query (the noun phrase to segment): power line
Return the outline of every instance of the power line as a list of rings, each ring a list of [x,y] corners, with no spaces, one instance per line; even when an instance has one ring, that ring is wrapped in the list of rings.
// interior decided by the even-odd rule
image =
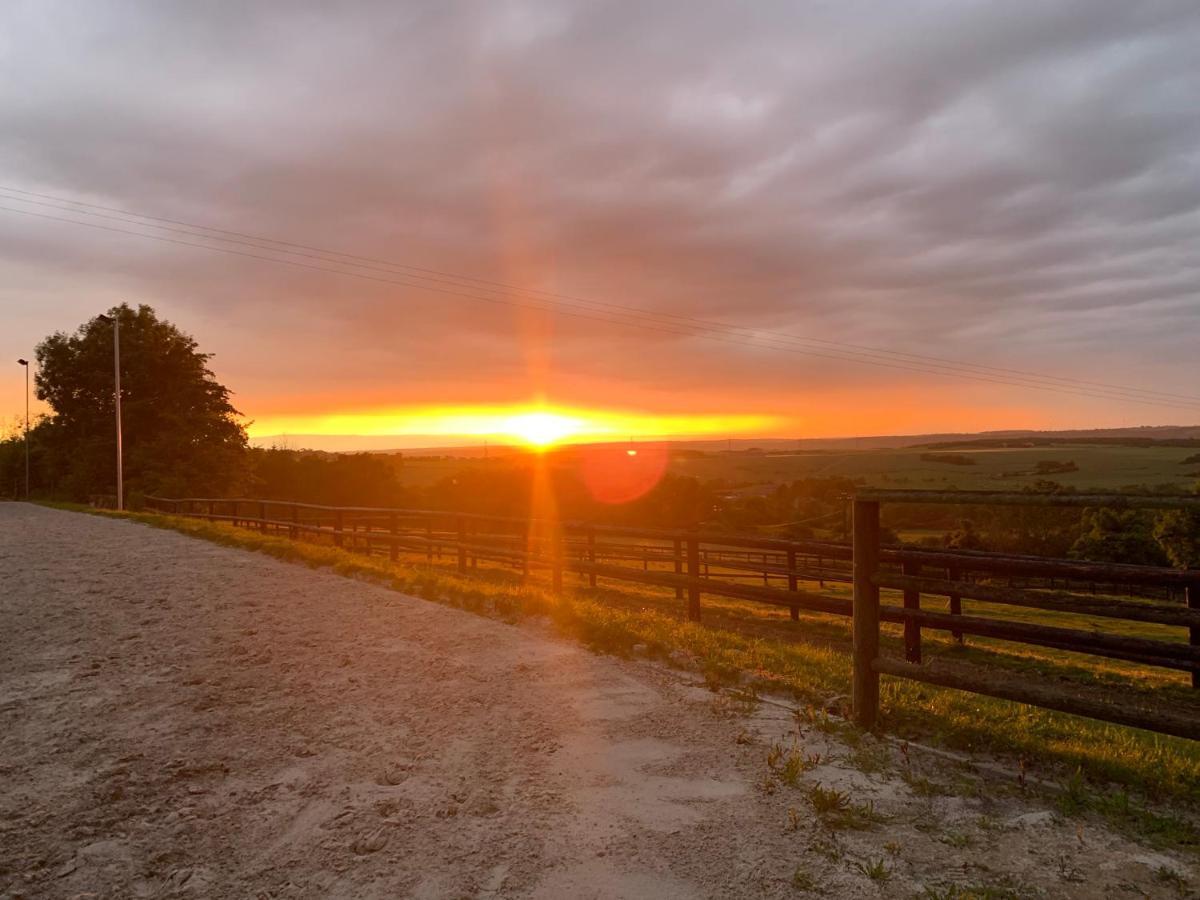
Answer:
[[[33,203],[75,215],[86,215],[206,240],[215,240],[270,253],[281,253],[345,267],[337,268],[168,237],[0,205],[0,210],[163,242],[450,295],[482,302],[494,303],[656,331],[677,336],[697,337],[748,346],[760,346],[804,355],[901,370],[1074,395],[1119,402],[1131,402],[1194,410],[1200,398],[1105,385],[1072,387],[1035,380],[1044,376],[1003,377],[985,369],[977,372],[961,364],[936,362],[936,357],[917,365],[923,358],[913,354],[894,354],[888,357],[827,341],[830,350],[796,347],[797,337],[752,331],[684,316],[660,314],[543,292],[512,289],[521,298],[484,296],[457,288],[496,293],[497,289],[461,284],[453,279],[488,284],[482,280],[445,273],[446,279],[393,271],[399,269],[433,272],[380,261],[382,268],[349,260],[368,259],[221,229],[130,213],[80,201],[58,201],[120,212],[125,218],[91,213],[9,196],[10,201]],[[137,218],[180,223],[182,228],[150,224]],[[199,230],[240,236],[236,238],[216,237]],[[406,279],[367,274],[359,269],[385,273]],[[304,247],[304,252],[282,249],[287,246]],[[535,294],[563,297],[559,302]],[[1047,376],[1054,381],[1069,381]]]
[[[760,337],[761,333],[744,327],[667,312],[654,312],[634,307],[510,284],[333,250],[175,219],[132,212],[118,208],[0,185],[0,190],[25,196],[5,198],[78,214],[98,216],[85,210],[69,209],[24,198],[29,197],[119,214],[127,218],[99,217],[141,226],[159,228],[150,221],[182,226],[195,231],[180,233],[237,244],[250,240],[256,248],[276,252],[306,251],[295,255],[341,264],[351,261],[368,264],[366,268],[384,267],[382,271],[424,280],[429,276],[441,276],[430,280],[459,287],[563,301],[605,311],[617,311],[660,321],[669,320],[750,338]],[[970,363],[940,357],[796,335],[783,332],[772,332],[771,339],[833,348],[841,352],[881,359],[909,361],[956,371],[1014,376],[1021,382],[1057,383],[1098,389],[1119,394],[1182,400],[1200,404],[1200,397],[1058,376],[1024,370]],[[230,240],[226,236],[243,240]]]
[[[191,247],[395,285],[436,292],[478,301],[524,308],[579,318],[652,330],[677,336],[697,337],[745,346],[760,346],[804,355],[919,373],[963,378],[980,382],[1035,389],[1112,401],[1141,403],[1192,410],[1197,407],[1172,401],[1121,395],[1106,392],[1024,382],[972,373],[941,370],[937,367],[911,365],[809,349],[802,349],[778,341],[773,335],[757,332],[745,337],[735,337],[720,333],[706,333],[694,327],[666,327],[648,314],[639,318],[619,313],[599,314],[556,305],[550,306],[504,297],[490,297],[437,287],[431,284],[380,277],[342,268],[332,268],[281,258],[144,233],[105,225],[8,207],[0,206],[0,210],[172,244]],[[184,230],[178,233],[201,237]]]
[[[716,330],[735,337],[759,341],[765,338],[772,344],[798,342],[831,348],[841,355],[831,358],[862,362],[870,360],[922,364],[924,371],[940,374],[967,374],[979,380],[978,375],[1004,377],[1007,384],[1044,388],[1047,384],[1076,385],[1092,393],[1102,391],[1104,399],[1141,403],[1146,398],[1177,400],[1200,404],[1199,397],[1030,373],[1019,370],[969,364],[944,359],[780,333],[765,334],[753,330],[671,313],[657,313],[626,306],[533,289],[523,289],[497,282],[359,256],[172,219],[127,212],[116,208],[0,186],[0,190],[54,200],[54,204],[9,196],[4,199],[49,207],[57,211],[89,216],[262,250],[394,274],[421,281],[516,295],[546,303],[548,298],[558,298],[558,304],[616,315],[708,331]],[[70,204],[121,213],[116,216],[68,208],[56,204]],[[156,225],[151,222],[169,222],[185,228]],[[426,272],[444,276],[439,278],[416,274]],[[346,262],[366,259],[370,264]]]

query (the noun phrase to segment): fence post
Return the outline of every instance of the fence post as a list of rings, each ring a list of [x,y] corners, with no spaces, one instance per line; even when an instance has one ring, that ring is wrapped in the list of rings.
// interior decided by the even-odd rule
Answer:
[[[951,615],[962,615],[962,599],[960,595],[953,594],[949,596],[949,611]],[[951,568],[947,570],[947,578],[952,581],[957,581],[961,575],[958,570]],[[959,644],[964,644],[964,637],[962,631],[952,631],[951,633],[954,640]]]
[[[550,538],[551,545],[552,569],[552,589],[557,593],[562,591],[563,569],[563,536],[555,531]]]
[[[854,719],[862,728],[871,729],[876,724],[879,701],[879,676],[873,667],[879,648],[879,589],[873,580],[878,568],[880,527],[878,501],[855,500],[853,504],[853,675],[852,698]]]
[[[1187,608],[1192,609],[1200,609],[1200,581],[1194,581],[1186,586]],[[1189,643],[1193,646],[1200,645],[1200,627],[1192,626],[1189,629]],[[1193,669],[1192,674],[1192,685],[1194,689],[1200,687],[1200,671]]]
[[[342,509],[337,509],[335,512],[335,530],[334,541],[336,547],[343,547],[343,535],[344,523]]]
[[[208,512],[207,519],[211,521],[214,515],[214,502],[210,500],[208,503]]]
[[[457,557],[457,570],[461,573],[465,573],[467,569],[467,554],[465,546],[466,540],[466,525],[464,517],[461,515],[456,516],[458,552]]]
[[[789,571],[787,576],[788,590],[795,593],[798,589],[798,581],[796,573],[797,559],[797,555],[794,548],[788,548],[786,558],[786,564]],[[794,622],[799,620],[800,607],[796,605],[792,605],[789,609],[790,617]]]
[[[680,539],[676,538],[673,542],[674,566],[674,573],[678,575],[683,575],[683,558],[682,543]],[[682,600],[684,596],[684,589],[680,586],[675,587],[675,598]]]
[[[700,577],[700,558],[699,539],[690,535],[687,539],[687,573],[691,582],[688,586],[688,618],[692,621],[697,622],[701,621],[700,590],[697,582]]]
[[[920,623],[912,619],[906,619],[904,623],[904,633],[905,655],[907,661],[913,663],[920,663],[922,658],[921,647],[921,628]],[[906,610],[920,610],[920,594],[918,590],[906,588],[903,592],[903,605]],[[901,563],[902,574],[912,576],[919,576],[921,568],[919,563],[906,560]]]
[[[587,536],[587,551],[589,563],[594,566],[596,562],[596,540],[594,527],[588,525]],[[589,572],[588,577],[589,587],[594,588],[597,586],[597,577],[594,570]]]
[[[299,524],[299,506],[295,503],[291,503],[291,517],[293,525],[289,529],[289,538],[293,540],[298,539],[298,528],[295,526]]]
[[[267,505],[265,501],[259,501],[259,510],[260,530],[263,534],[267,533],[268,528],[267,521]]]
[[[398,540],[398,515],[394,512],[390,514],[390,531],[391,537],[389,551],[389,556],[392,561],[397,561],[399,551]]]
[[[432,518],[427,518],[426,527],[426,548],[427,564],[432,565],[434,561],[433,522]]]

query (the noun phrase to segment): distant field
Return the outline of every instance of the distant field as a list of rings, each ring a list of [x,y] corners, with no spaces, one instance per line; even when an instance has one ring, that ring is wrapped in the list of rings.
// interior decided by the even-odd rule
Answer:
[[[932,454],[973,460],[967,465],[921,458],[931,452],[923,448],[779,452],[756,454],[716,451],[700,456],[673,454],[669,471],[707,481],[722,480],[736,487],[762,487],[765,493],[771,486],[803,478],[838,476],[864,480],[871,486],[919,489],[1017,490],[1044,478],[1080,489],[1114,490],[1133,485],[1170,485],[1184,493],[1200,481],[1200,464],[1181,465],[1182,461],[1196,453],[1196,448],[1095,445],[1074,445],[1028,448],[961,448]],[[497,458],[405,457],[399,474],[402,484],[420,490],[467,470],[502,470],[527,463],[527,455],[512,454]],[[1039,464],[1062,466],[1073,462],[1077,470],[1038,472]]]
[[[1200,466],[1179,464],[1196,450],[1177,447],[1076,446],[1000,449],[955,449],[954,454],[974,459],[974,465],[958,465],[922,460],[923,449],[843,451],[803,451],[792,454],[718,454],[695,458],[679,458],[672,460],[672,471],[706,480],[723,479],[739,484],[770,484],[817,476],[864,477],[869,485],[932,489],[954,488],[983,490],[1018,489],[1043,477],[1078,488],[1116,489],[1128,485],[1150,485],[1171,484],[1185,491],[1198,480]],[[1079,471],[1036,474],[1039,462],[1074,462]]]

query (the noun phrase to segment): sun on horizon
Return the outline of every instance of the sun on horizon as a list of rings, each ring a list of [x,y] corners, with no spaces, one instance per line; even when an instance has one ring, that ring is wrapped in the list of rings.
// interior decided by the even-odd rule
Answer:
[[[249,428],[250,436],[256,440],[280,436],[339,436],[444,438],[447,442],[465,439],[481,439],[522,445],[539,451],[561,444],[632,439],[695,438],[735,436],[758,436],[778,425],[779,417],[761,414],[662,414],[639,411],[569,407],[536,401],[523,404],[484,406],[437,406],[316,414],[299,414],[256,418]]]

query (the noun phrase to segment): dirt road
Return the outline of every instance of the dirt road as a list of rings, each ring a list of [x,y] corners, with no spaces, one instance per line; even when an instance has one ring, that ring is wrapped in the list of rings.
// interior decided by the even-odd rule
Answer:
[[[929,885],[1003,882],[1031,895],[1093,897],[1101,886],[1174,896],[1161,867],[1188,876],[1186,861],[1140,849],[1122,838],[1056,820],[1038,807],[1007,800],[916,797],[898,777],[864,774],[841,760],[850,750],[817,733],[803,738],[806,753],[823,753],[806,777],[873,800],[890,823],[846,835],[817,821],[801,787],[773,784],[764,758],[771,743],[797,731],[789,715],[773,707],[741,716],[685,675],[654,664],[594,655],[535,626],[515,627],[341,577],[132,523],[0,502],[0,897],[207,897],[793,897],[814,886],[834,896],[907,896]],[[947,843],[920,822],[988,836],[988,846]]]

